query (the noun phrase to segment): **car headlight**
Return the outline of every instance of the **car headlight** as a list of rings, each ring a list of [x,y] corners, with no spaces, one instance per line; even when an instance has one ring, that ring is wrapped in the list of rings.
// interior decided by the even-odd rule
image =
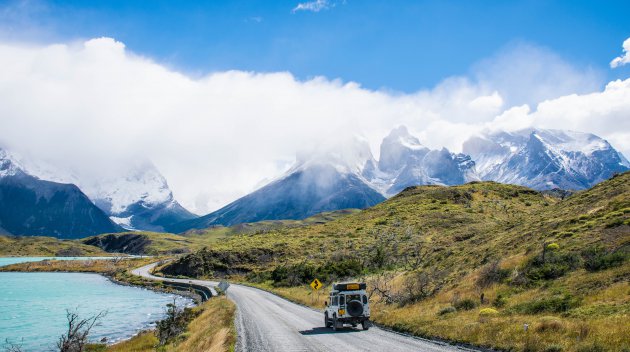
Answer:
[[[338,311],[339,315],[344,315],[345,313],[345,309],[339,309]]]

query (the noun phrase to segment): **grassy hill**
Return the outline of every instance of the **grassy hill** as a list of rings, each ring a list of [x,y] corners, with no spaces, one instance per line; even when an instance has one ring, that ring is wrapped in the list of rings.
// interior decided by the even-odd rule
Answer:
[[[61,240],[56,238],[39,236],[0,236],[0,256],[103,256],[112,255],[96,247],[87,245],[73,240]]]
[[[328,283],[341,278],[361,278],[368,281],[376,321],[399,330],[423,336],[436,337],[511,350],[538,351],[575,351],[630,350],[630,264],[630,173],[625,173],[585,191],[579,192],[563,200],[522,187],[489,182],[475,183],[452,187],[426,186],[409,188],[397,196],[372,208],[321,224],[226,237],[163,268],[166,274],[203,277],[226,276],[255,283],[298,301],[320,305],[324,299],[313,300],[306,284],[315,277]]]
[[[155,255],[176,255],[189,253],[214,244],[233,235],[246,234],[262,234],[277,231],[281,229],[291,229],[324,223],[359,212],[356,208],[322,213],[303,220],[275,220],[241,224],[228,227],[220,226],[199,230],[191,230],[181,235],[143,231],[125,232],[99,235],[76,240],[62,240],[50,237],[34,236],[0,236],[0,256],[59,256],[106,255],[110,253],[144,254]]]

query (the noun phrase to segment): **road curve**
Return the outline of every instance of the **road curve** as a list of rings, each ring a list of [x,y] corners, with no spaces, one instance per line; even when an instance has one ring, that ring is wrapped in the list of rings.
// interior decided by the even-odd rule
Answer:
[[[346,328],[336,332],[323,326],[323,313],[291,302],[265,291],[245,286],[232,284],[228,290],[228,297],[236,303],[237,309],[235,324],[237,331],[236,351],[242,352],[257,351],[335,351],[389,351],[393,352],[406,351],[445,352],[460,351],[475,351],[470,349],[408,336],[373,327],[366,331],[360,329]],[[151,275],[150,271],[156,263],[133,270],[133,274],[150,279],[175,282],[191,283],[211,287],[217,286],[218,282],[212,281],[162,278]]]

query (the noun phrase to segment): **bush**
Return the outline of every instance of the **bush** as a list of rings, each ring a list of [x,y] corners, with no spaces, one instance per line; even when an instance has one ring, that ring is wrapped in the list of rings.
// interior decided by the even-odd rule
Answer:
[[[568,294],[561,296],[557,296],[518,304],[510,309],[518,313],[531,314],[537,314],[543,312],[561,313],[566,312],[580,305],[580,300]]]
[[[447,306],[449,307],[442,308],[438,313],[438,315],[442,316],[448,314],[457,312],[457,310],[456,308],[452,306]]]
[[[558,250],[560,248],[558,244],[556,243],[551,243],[546,246],[546,248],[547,250],[552,251]]]
[[[510,276],[511,270],[509,269],[500,269],[500,261],[495,261],[481,268],[479,276],[477,280],[477,285],[481,287],[485,287],[489,286],[494,283],[499,283],[506,279]]]
[[[622,265],[627,258],[628,257],[627,253],[620,251],[609,253],[604,248],[600,247],[586,248],[581,254],[584,261],[584,265],[585,269],[592,272],[606,269]]]
[[[497,315],[499,312],[497,310],[490,308],[484,308],[479,311],[479,315],[487,317]]]
[[[477,303],[475,300],[468,298],[464,298],[466,299],[459,300],[454,303],[454,307],[458,310],[471,310],[477,307]]]
[[[189,308],[183,308],[177,305],[174,299],[173,303],[167,304],[167,315],[165,319],[157,322],[155,333],[161,346],[173,341],[183,333],[184,333],[190,321],[191,321],[202,312],[196,312]]]
[[[315,265],[307,262],[301,262],[297,264],[277,266],[270,274],[270,277],[273,282],[274,286],[296,286],[302,284],[310,283],[316,277],[323,281],[332,281],[335,279],[356,276],[360,275],[363,271],[363,266],[359,260],[352,258],[337,260],[332,260],[322,265],[316,267]]]
[[[564,325],[561,321],[556,318],[552,317],[543,317],[540,322],[535,328],[537,332],[559,332],[564,330]]]
[[[558,278],[563,276],[568,272],[579,268],[581,264],[581,260],[580,256],[573,252],[565,253],[558,253],[554,250],[544,250],[543,253],[534,257],[527,262],[524,269],[524,274],[528,282],[534,282],[542,280],[549,280]],[[553,244],[547,245],[552,247]]]
[[[502,294],[498,293],[496,297],[492,304],[496,307],[499,308],[504,307],[507,303],[507,298],[505,298]]]

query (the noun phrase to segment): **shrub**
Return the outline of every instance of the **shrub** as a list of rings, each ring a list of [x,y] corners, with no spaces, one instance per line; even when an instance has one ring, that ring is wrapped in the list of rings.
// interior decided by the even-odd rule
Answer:
[[[496,310],[492,308],[484,308],[479,311],[479,315],[482,316],[487,316],[485,317],[497,315],[499,312]]]
[[[620,251],[610,253],[601,247],[593,247],[583,250],[581,254],[584,261],[584,266],[586,270],[593,272],[619,266],[626,260],[628,256],[627,253]]]
[[[540,322],[535,328],[537,332],[559,332],[564,330],[564,325],[561,321],[556,318],[552,317],[543,317]]]
[[[580,256],[573,252],[565,253],[558,253],[553,250],[544,250],[541,254],[534,257],[527,262],[523,271],[526,278],[526,282],[555,279],[563,276],[569,271],[577,269],[581,264],[581,260]]]
[[[498,308],[504,307],[507,303],[507,298],[505,298],[502,294],[498,293],[496,297],[492,303],[493,305],[494,306]]]
[[[357,276],[363,272],[363,268],[361,262],[353,258],[344,258],[346,259],[333,260],[316,267],[315,265],[304,261],[296,264],[288,265],[282,265],[277,267],[271,272],[270,277],[273,282],[274,286],[295,286],[311,282],[316,277],[323,281],[331,281],[337,278],[341,278]]]
[[[376,220],[374,224],[377,225],[386,225],[387,223],[387,219],[379,219],[377,220]]]
[[[472,299],[468,298],[464,298],[466,299],[459,300],[454,303],[454,307],[458,310],[470,310],[474,309],[477,305],[476,301]]]
[[[551,243],[546,246],[546,248],[547,250],[552,251],[558,250],[560,248],[558,244],[556,243]]]
[[[155,333],[161,346],[173,341],[185,332],[189,322],[191,321],[201,313],[200,311],[195,312],[190,308],[184,308],[176,304],[175,299],[172,303],[167,304],[167,314],[165,319],[157,322],[156,325],[156,329]]]
[[[449,307],[442,308],[438,313],[438,315],[442,316],[448,314],[457,312],[457,310],[456,308],[452,306],[447,306]]]
[[[506,279],[510,276],[511,270],[509,269],[500,269],[500,261],[495,261],[481,268],[479,276],[477,280],[477,285],[481,287],[486,287],[492,285],[490,284],[501,282]]]
[[[561,296],[556,296],[518,304],[510,309],[518,313],[531,314],[537,314],[543,312],[562,313],[579,306],[580,300],[568,294]]]

